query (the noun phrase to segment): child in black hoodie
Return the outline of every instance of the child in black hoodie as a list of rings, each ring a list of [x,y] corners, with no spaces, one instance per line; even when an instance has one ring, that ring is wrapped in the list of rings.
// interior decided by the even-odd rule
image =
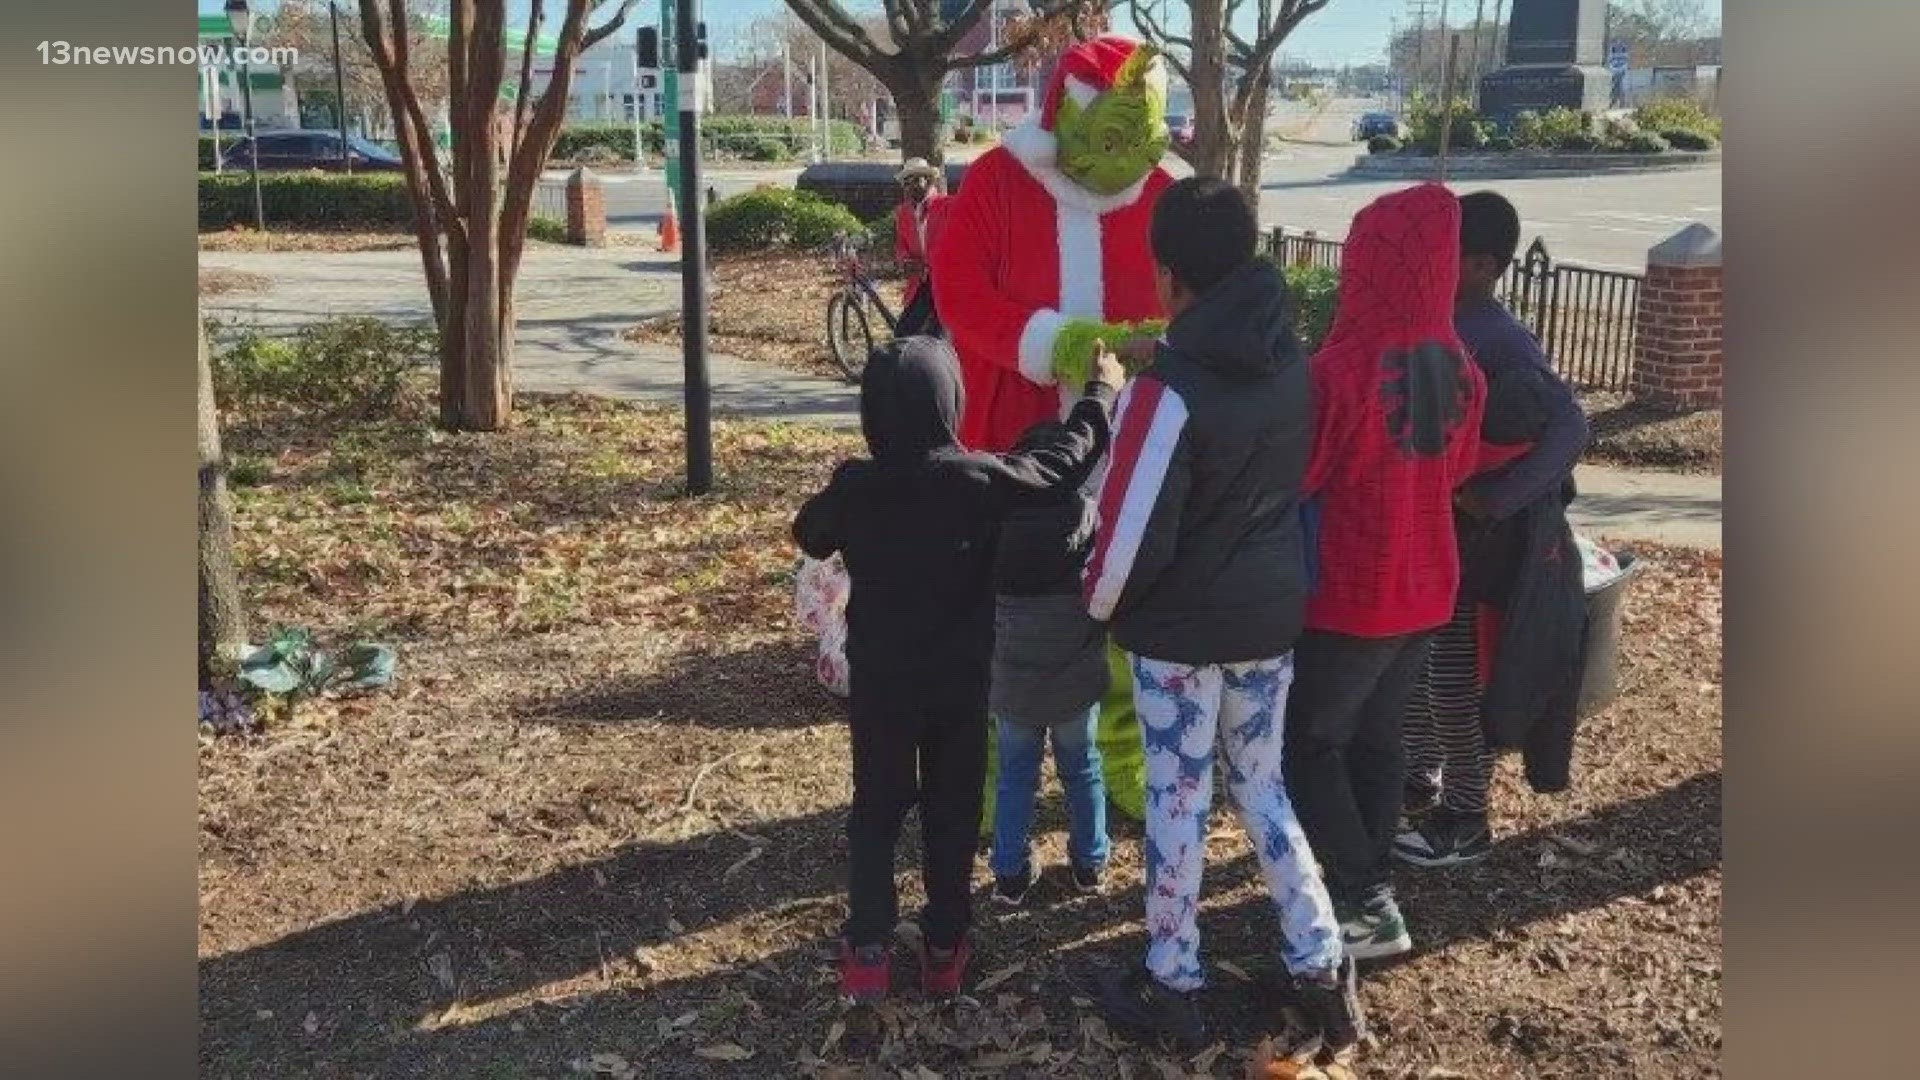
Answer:
[[[1019,453],[996,455],[966,452],[955,438],[964,395],[952,347],[937,339],[913,336],[874,349],[861,384],[861,423],[871,457],[841,463],[827,487],[803,506],[792,529],[798,545],[814,559],[842,553],[852,584],[848,614],[854,796],[848,824],[850,910],[840,958],[840,992],[855,1003],[884,998],[891,980],[886,942],[898,920],[892,858],[904,814],[917,800],[921,807],[927,908],[923,915],[922,983],[929,995],[957,994],[967,961],[971,869],[978,839],[985,771],[989,673],[994,631],[993,570],[997,529],[1009,509],[1084,484],[1108,445],[1110,407],[1123,374],[1116,358],[1103,356],[1085,394],[1055,436]]]

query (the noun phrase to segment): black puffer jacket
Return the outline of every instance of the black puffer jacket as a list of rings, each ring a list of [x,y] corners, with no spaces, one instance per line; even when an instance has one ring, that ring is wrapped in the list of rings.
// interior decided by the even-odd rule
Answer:
[[[1085,575],[1089,609],[1096,618],[1111,620],[1114,638],[1127,651],[1155,659],[1192,664],[1241,662],[1278,656],[1291,649],[1301,630],[1306,590],[1306,555],[1301,526],[1300,487],[1311,449],[1312,411],[1308,366],[1295,337],[1290,297],[1278,270],[1258,260],[1227,277],[1173,321],[1154,363],[1130,384],[1118,409],[1111,463],[1099,497],[1096,545]]]

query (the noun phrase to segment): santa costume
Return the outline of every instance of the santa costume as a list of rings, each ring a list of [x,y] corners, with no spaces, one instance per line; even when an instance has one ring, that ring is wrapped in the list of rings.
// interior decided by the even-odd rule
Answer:
[[[969,449],[1003,452],[1033,423],[1061,417],[1078,387],[1059,387],[1053,372],[1054,345],[1063,327],[1073,318],[1123,324],[1164,318],[1155,290],[1148,232],[1154,202],[1173,178],[1156,164],[1137,182],[1114,195],[1102,195],[1079,185],[1058,168],[1055,126],[1062,99],[1070,95],[1082,105],[1106,89],[1143,43],[1105,35],[1067,50],[1052,73],[1041,109],[968,167],[959,191],[946,202],[944,225],[932,251],[937,305],[961,361],[966,401],[959,438]],[[1164,102],[1164,68],[1154,63],[1147,78],[1158,80]]]
[[[1062,171],[1057,126],[1065,100],[1084,111],[1126,72],[1144,77],[1157,105],[1150,118],[1164,127],[1165,71],[1148,46],[1127,37],[1103,36],[1065,51],[1050,77],[1041,109],[968,167],[958,192],[946,201],[931,257],[937,309],[960,360],[966,399],[958,438],[969,449],[1004,453],[1035,423],[1062,418],[1079,389],[1077,379],[1056,379],[1057,346],[1071,326],[1090,323],[1135,324],[1165,318],[1155,289],[1149,230],[1154,203],[1173,179],[1156,161],[1134,182],[1109,195],[1084,187]],[[1130,691],[1132,679],[1125,654],[1109,648],[1112,690],[1102,704],[1098,735],[1109,797],[1118,809],[1137,820],[1145,816],[1144,755]],[[994,784],[990,773],[985,827],[991,827]]]

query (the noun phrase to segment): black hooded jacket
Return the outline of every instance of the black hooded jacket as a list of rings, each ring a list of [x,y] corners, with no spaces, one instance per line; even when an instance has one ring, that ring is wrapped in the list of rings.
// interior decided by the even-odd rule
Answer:
[[[842,462],[826,488],[803,505],[793,525],[794,540],[812,558],[842,554],[851,580],[848,653],[853,694],[960,694],[980,696],[983,715],[993,640],[995,539],[1002,519],[1014,507],[1047,500],[1054,492],[1082,485],[1107,448],[1113,388],[1094,383],[1057,432],[1022,452],[999,455],[966,452],[955,437],[964,396],[952,347],[937,338],[911,337],[876,348],[862,377],[861,420],[871,458]]]
[[[1089,609],[1096,619],[1110,620],[1115,639],[1126,651],[1156,659],[1193,664],[1241,662],[1276,657],[1291,649],[1301,630],[1308,583],[1299,494],[1312,444],[1310,373],[1294,333],[1290,295],[1277,269],[1255,260],[1206,292],[1172,322],[1154,363],[1131,384],[1119,407],[1113,457],[1099,497],[1097,538],[1085,577]]]

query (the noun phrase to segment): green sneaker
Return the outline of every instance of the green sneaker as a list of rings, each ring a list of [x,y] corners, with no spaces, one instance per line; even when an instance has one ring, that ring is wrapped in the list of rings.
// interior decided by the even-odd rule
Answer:
[[[1343,950],[1346,954],[1357,960],[1381,959],[1411,951],[1412,944],[1404,919],[1392,896],[1388,894],[1359,905],[1351,905],[1335,901],[1336,915],[1341,925]]]

